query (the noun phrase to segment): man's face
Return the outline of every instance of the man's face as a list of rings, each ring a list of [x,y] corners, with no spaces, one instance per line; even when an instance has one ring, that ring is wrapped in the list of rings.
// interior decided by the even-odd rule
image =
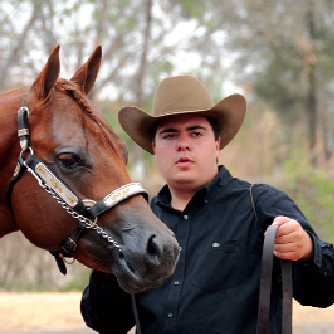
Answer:
[[[218,172],[216,160],[218,160],[220,140],[215,141],[214,134],[210,124],[204,116],[186,114],[186,115],[173,116],[160,121],[156,130],[155,141],[152,145],[158,166],[169,187],[172,188],[188,187],[192,189],[198,189],[211,181]]]

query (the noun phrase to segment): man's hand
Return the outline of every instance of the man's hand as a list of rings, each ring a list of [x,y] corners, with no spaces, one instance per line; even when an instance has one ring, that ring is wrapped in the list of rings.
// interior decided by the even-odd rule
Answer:
[[[296,261],[302,259],[306,259],[310,258],[313,252],[313,243],[311,237],[307,234],[299,223],[295,220],[285,217],[276,217],[272,223],[275,224],[280,225],[275,239],[274,252],[275,256],[279,258],[289,260]]]

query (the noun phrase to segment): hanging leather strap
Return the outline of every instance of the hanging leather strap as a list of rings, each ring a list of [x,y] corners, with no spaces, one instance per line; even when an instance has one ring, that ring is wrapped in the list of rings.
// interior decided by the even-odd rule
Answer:
[[[293,290],[292,267],[292,261],[287,261],[281,260],[282,269],[283,289],[283,322],[282,326],[283,334],[292,334],[292,323],[293,305],[292,300],[293,302]]]
[[[265,334],[269,333],[269,323],[270,301],[272,285],[273,257],[274,244],[279,225],[270,225],[268,228],[264,237],[264,241],[262,261],[262,271],[260,281],[260,290],[257,334]],[[292,303],[293,297],[292,266],[291,261],[280,260],[282,272],[283,303],[282,334],[292,334],[292,314],[293,310]],[[261,233],[264,233],[258,218],[252,192],[252,184],[250,187],[250,193],[251,203],[253,208],[256,221]]]
[[[273,257],[274,244],[275,238],[279,225],[270,225],[266,231],[263,250],[262,265],[262,271],[260,281],[260,295],[259,300],[258,323],[258,334],[269,334],[269,316],[272,285]],[[291,261],[287,261],[281,260],[283,288],[283,320],[282,326],[283,330],[283,334],[292,334],[292,272]]]
[[[270,301],[272,286],[273,255],[273,250],[275,238],[279,225],[273,225],[269,226],[265,235],[264,243],[263,247],[262,264],[262,271],[260,281],[260,295],[259,300],[258,323],[258,333],[263,334],[268,332],[269,322]]]
[[[141,329],[140,322],[138,314],[138,312],[136,304],[136,298],[134,293],[132,293],[131,296],[132,309],[134,314],[136,325],[136,334],[141,334]]]

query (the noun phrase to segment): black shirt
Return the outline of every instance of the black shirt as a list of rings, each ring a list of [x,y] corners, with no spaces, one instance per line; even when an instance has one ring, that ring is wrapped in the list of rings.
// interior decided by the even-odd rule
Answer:
[[[294,298],[304,305],[323,307],[331,305],[334,301],[334,255],[333,246],[319,240],[304,216],[293,201],[284,192],[267,185],[253,185],[253,194],[260,227],[256,221],[250,197],[250,183],[233,178],[222,165],[218,174],[212,182],[195,194],[183,212],[170,208],[171,201],[169,189],[166,185],[151,202],[152,211],[174,232],[182,250],[174,274],[163,282],[160,287],[136,295],[137,305],[142,332],[152,334],[218,333],[231,334],[256,334],[256,328],[263,239],[263,233],[276,216],[282,215],[297,220],[312,237],[314,245],[313,258],[306,263],[298,261],[293,264],[294,290]],[[134,324],[129,296],[121,291],[112,275],[104,274],[93,271],[89,285],[84,292],[81,308],[84,318],[88,325],[103,333],[126,333]],[[274,258],[273,288],[270,317],[270,333],[281,333],[282,302],[279,260]]]

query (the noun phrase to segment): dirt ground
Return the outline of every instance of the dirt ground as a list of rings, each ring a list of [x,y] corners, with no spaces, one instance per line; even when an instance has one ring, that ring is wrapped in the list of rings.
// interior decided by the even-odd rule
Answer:
[[[85,329],[85,333],[94,332],[87,329],[81,317],[79,309],[79,304],[82,293],[27,293],[23,294],[13,293],[0,293],[0,333],[27,333],[27,330],[31,330],[31,333],[38,332],[42,329],[54,330],[60,332],[69,332],[65,329],[69,328],[76,332],[81,333]],[[303,307],[295,302],[293,306],[294,310],[293,318],[295,330],[294,333],[299,332],[298,328],[303,329],[300,332],[305,334],[310,333],[334,333],[334,306],[325,309],[321,309],[309,307]],[[321,329],[313,329],[323,327],[329,328],[329,332]]]

